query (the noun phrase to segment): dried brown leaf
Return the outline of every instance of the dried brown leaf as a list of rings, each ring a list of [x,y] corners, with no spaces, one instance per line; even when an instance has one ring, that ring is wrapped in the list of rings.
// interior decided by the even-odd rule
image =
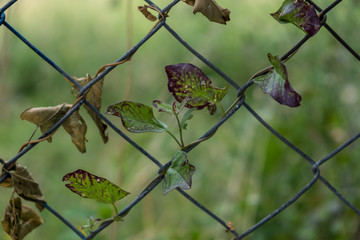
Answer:
[[[96,109],[100,111],[101,106],[102,94],[102,90],[104,81],[104,77],[91,87],[86,96],[86,100],[93,105]],[[108,137],[105,133],[107,126],[101,119],[98,115],[93,112],[87,105],[83,105],[97,126],[102,137],[104,143],[108,142]],[[78,78],[74,77],[74,78],[81,86],[85,86],[86,85],[94,79],[88,74],[83,78]],[[100,71],[101,72],[104,70]]]
[[[230,221],[226,223],[226,225],[229,229],[224,230],[227,232],[231,231],[235,231],[234,224],[232,221]]]
[[[0,186],[7,188],[13,187],[12,185],[10,176],[6,177],[0,184]],[[5,175],[6,171],[5,172],[3,168],[0,174],[0,177],[4,176],[3,175],[4,173]],[[1,158],[0,157],[0,162],[3,166],[5,163],[5,161]]]
[[[12,240],[20,240],[24,239],[26,235],[39,226],[43,223],[41,216],[28,206],[22,204],[20,198],[11,198],[6,208],[3,219],[1,222],[3,228],[5,232],[11,236]]]
[[[40,201],[45,201],[45,199],[39,187],[39,185],[32,177],[30,173],[27,169],[26,167],[21,166],[17,163],[15,170],[16,171],[10,171],[11,177],[11,182],[17,194],[26,200],[37,202]],[[40,211],[44,208],[41,204],[36,204]]]
[[[40,127],[41,132],[44,133],[48,130],[66,113],[68,109],[65,104],[62,104],[57,106],[51,107],[46,107],[30,108],[26,109],[23,113],[21,113],[20,117],[22,120],[26,120],[35,124],[39,127]],[[52,141],[51,137],[47,139],[50,143]]]
[[[195,0],[184,0],[185,3],[191,6],[194,6]]]
[[[151,21],[155,21],[157,20],[156,16],[155,16],[150,12],[148,10],[149,6],[143,5],[145,6],[138,6],[138,10],[149,20]]]
[[[0,183],[0,186],[7,188],[10,188],[14,186],[12,185],[10,177],[7,177],[5,180]]]
[[[86,152],[86,148],[85,143],[86,139],[85,136],[87,129],[86,123],[80,115],[78,111],[75,111],[63,124],[64,129],[71,135],[72,139],[72,141],[81,153],[85,153]]]
[[[210,21],[215,22],[222,24],[226,24],[227,21],[230,21],[230,10],[225,8],[223,8],[219,5],[217,3],[215,0],[196,0],[194,6],[193,13],[201,12],[203,15],[207,17]]]
[[[71,107],[71,104],[62,104],[57,106],[49,107],[44,107],[30,108],[24,111],[20,116],[22,120],[26,120],[35,124],[40,128],[42,133],[44,133],[52,127],[60,118],[64,116]],[[86,152],[85,142],[86,140],[85,136],[87,128],[85,121],[83,120],[78,111],[75,111],[62,125],[65,129],[72,137],[72,141],[78,149],[82,153]],[[48,139],[50,143],[52,138]]]

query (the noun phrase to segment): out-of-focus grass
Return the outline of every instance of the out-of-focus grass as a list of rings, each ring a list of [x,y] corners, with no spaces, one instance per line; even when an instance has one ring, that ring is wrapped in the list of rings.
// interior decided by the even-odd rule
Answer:
[[[232,222],[240,233],[288,200],[312,178],[311,166],[264,129],[246,110],[240,109],[212,138],[189,153],[189,159],[197,168],[193,181],[193,187],[188,192],[206,206],[225,219]],[[358,96],[360,71],[357,61],[323,28],[316,36],[309,40],[287,64],[291,85],[303,96],[302,107],[291,109],[276,103],[254,86],[247,93],[247,102],[277,130],[315,160],[319,160],[359,130]],[[140,40],[153,26],[135,8],[144,1],[90,1],[82,2],[65,0],[61,1],[19,1],[8,11],[6,20],[51,59],[72,76],[81,77],[88,73],[93,75],[101,65],[115,61],[133,44]],[[109,129],[109,143],[103,144],[95,126],[85,111],[80,110],[88,125],[87,153],[81,155],[72,144],[69,137],[61,127],[54,136],[52,143],[41,143],[20,159],[19,163],[28,167],[33,176],[39,182],[49,204],[77,226],[85,225],[87,216],[106,218],[112,215],[111,207],[78,197],[66,189],[61,181],[62,176],[79,168],[84,169],[113,181],[132,193],[118,204],[120,208],[130,202],[155,175],[158,168]],[[242,86],[253,73],[269,65],[266,56],[267,52],[282,55],[305,35],[292,25],[280,25],[268,14],[277,10],[282,1],[258,1],[246,0],[239,2],[224,0],[218,3],[232,10],[231,21],[225,26],[210,22],[200,14],[193,15],[189,6],[181,2],[170,11],[167,23],[191,45]],[[33,132],[35,126],[19,119],[20,113],[28,107],[47,106],[74,101],[70,84],[1,25],[0,30],[1,61],[0,110],[0,156],[6,160],[12,158]],[[227,83],[181,46],[165,29],[161,30],[140,48],[131,61],[119,66],[106,77],[103,93],[102,112],[110,104],[126,99],[150,105],[154,99],[169,100],[171,96],[167,91],[164,66],[181,62],[190,62],[200,67],[213,81],[216,86],[223,87]],[[148,196],[119,223],[101,233],[96,239],[231,239],[230,235],[209,217],[174,191],[163,197],[160,187]],[[321,184],[317,183],[314,187],[286,211],[251,235],[251,239],[354,239],[358,228],[358,218]],[[321,173],[351,201],[358,206],[360,196],[356,189],[359,152],[355,144],[321,167]],[[328,14],[328,23],[359,51],[359,2],[345,1]],[[167,162],[178,148],[167,135],[155,134],[127,134],[163,163]],[[44,225],[30,234],[27,239],[76,239],[72,232],[49,212],[43,211]],[[196,140],[219,120],[220,114],[211,117],[204,111],[199,111],[189,123],[185,136],[186,141]],[[12,190],[1,189],[1,215]],[[232,89],[222,103],[227,108],[235,100],[236,92]],[[162,120],[175,127],[174,120],[157,113]],[[159,0],[158,4],[163,8],[169,1]],[[318,1],[322,8],[332,1]],[[109,116],[117,125],[121,125],[119,119]],[[2,232],[0,238],[8,239]]]

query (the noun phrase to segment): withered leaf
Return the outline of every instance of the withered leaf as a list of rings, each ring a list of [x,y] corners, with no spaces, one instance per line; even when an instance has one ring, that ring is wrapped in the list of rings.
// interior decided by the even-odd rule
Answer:
[[[22,120],[26,120],[35,124],[40,127],[42,133],[44,133],[52,127],[59,119],[65,115],[67,111],[71,108],[71,104],[64,104],[59,105],[50,107],[44,107],[30,108],[21,113],[20,117]],[[87,129],[86,123],[80,115],[78,111],[75,111],[62,125],[65,129],[72,137],[72,141],[78,149],[82,153],[86,152],[85,142],[86,140],[85,136]],[[51,142],[51,137],[48,141]]]
[[[13,187],[11,181],[10,175],[4,179],[0,184],[0,186],[7,188]],[[6,173],[3,168],[0,174],[0,178],[1,177]],[[5,161],[1,158],[0,157],[0,162],[3,166],[5,163]]]
[[[39,226],[43,223],[41,216],[28,206],[24,205],[23,206],[20,198],[11,198],[6,208],[4,216],[2,222],[1,220],[2,226],[4,231],[11,236],[12,240],[20,240],[24,239],[26,235]]]
[[[11,177],[11,183],[14,187],[15,190],[17,194],[26,200],[33,201],[37,203],[39,201],[45,201],[45,199],[39,187],[39,185],[32,177],[30,173],[27,169],[26,167],[21,166],[17,163],[15,170],[16,171],[10,171]],[[44,208],[41,204],[36,204],[36,205],[40,211]]]
[[[183,0],[185,3],[191,6],[194,6],[195,0]]]
[[[231,231],[235,231],[234,224],[231,220],[230,222],[228,222],[227,221],[226,226],[229,228],[224,231],[228,232]]]
[[[148,11],[148,6],[144,5],[145,6],[138,6],[138,10],[149,20],[152,21],[156,21],[157,19],[152,13]]]
[[[5,180],[0,183],[0,186],[7,188],[9,188],[13,187],[11,181],[10,177],[7,177]]]
[[[97,83],[92,86],[86,96],[86,100],[93,105],[96,109],[100,111],[101,106],[102,94],[102,90],[104,81],[104,77],[97,82]],[[107,126],[101,119],[98,115],[93,112],[87,105],[83,105],[97,126],[104,143],[108,142],[108,137],[105,133]],[[74,77],[74,78],[81,86],[85,86],[86,85],[94,79],[88,74],[83,78],[78,78]],[[74,87],[73,90],[75,89]]]
[[[81,153],[85,153],[86,151],[85,143],[86,139],[85,136],[87,128],[86,124],[82,117],[80,115],[78,111],[76,111],[64,122],[63,126],[66,131],[71,135],[72,139],[72,141]]]
[[[230,10],[225,8],[223,8],[219,5],[217,3],[215,0],[196,0],[194,4],[193,14],[194,13],[201,12],[203,15],[207,17],[210,21],[215,22],[222,24],[226,24],[227,21],[230,21]],[[188,4],[191,5],[193,1],[187,1]]]

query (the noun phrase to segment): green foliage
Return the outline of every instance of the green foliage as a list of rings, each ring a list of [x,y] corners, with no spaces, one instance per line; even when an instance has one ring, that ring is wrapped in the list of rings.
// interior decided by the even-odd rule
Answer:
[[[193,116],[191,112],[196,109],[199,110],[207,106],[212,116],[216,111],[216,106],[223,98],[227,92],[227,88],[220,89],[212,86],[211,80],[198,68],[191,64],[166,65],[165,70],[168,76],[168,88],[170,92],[175,98],[179,105],[175,102],[171,105],[156,99],[152,103],[158,111],[172,114],[175,116],[178,126],[180,137],[180,141],[167,129],[167,125],[156,119],[153,114],[153,110],[149,107],[143,104],[134,102],[126,101],[110,105],[107,109],[106,113],[115,116],[120,117],[123,125],[128,131],[136,133],[151,132],[161,132],[165,131],[170,134],[180,147],[181,150],[185,149],[191,145],[185,145],[183,139],[182,130],[187,128],[187,123]],[[165,194],[178,187],[185,189],[190,189],[192,176],[195,171],[195,167],[189,163],[185,152],[178,151],[172,160],[172,165],[167,170],[164,177],[163,192]],[[190,108],[179,121],[179,114],[185,107]]]
[[[95,219],[93,218],[95,217],[91,216],[87,218],[87,224],[81,227],[81,229],[86,229],[91,233],[98,227],[96,226],[102,222],[102,220],[98,218],[99,219]]]
[[[77,169],[79,170],[66,174],[61,181],[70,182],[64,185],[73,192],[84,198],[88,198],[96,200],[97,202],[109,204],[113,206],[115,213],[115,220],[119,221],[118,211],[115,204],[116,201],[120,200],[130,193],[122,189],[113,183],[104,178],[94,175],[82,169]],[[91,231],[94,224],[90,224],[90,229]]]
[[[152,132],[162,132],[167,130],[167,126],[163,123],[154,117],[152,108],[143,104],[134,102],[127,101],[123,101],[118,103],[110,105],[107,109],[106,114],[117,116],[121,118],[123,126],[129,131],[135,133]]]
[[[186,153],[182,151],[178,151],[173,157],[171,166],[168,169],[165,175],[163,182],[163,193],[165,194],[174,189],[178,187],[185,190],[191,188],[192,181],[192,177],[194,173],[196,168],[192,165],[188,161]]]
[[[128,195],[129,193],[125,191],[116,185],[112,183],[106,179],[92,174],[82,169],[79,169],[71,173],[66,174],[61,181],[69,182],[65,186],[73,192],[84,198],[88,198],[93,199],[101,203],[112,204]]]
[[[183,116],[181,121],[180,124],[181,128],[185,130],[187,129],[187,121],[191,119],[192,119],[193,115],[192,112],[196,109],[192,108],[190,109],[188,109]]]
[[[158,109],[159,112],[164,112],[172,114],[173,112],[173,106],[170,106],[172,105],[166,103],[159,100],[154,100],[152,104],[153,104],[154,107]]]

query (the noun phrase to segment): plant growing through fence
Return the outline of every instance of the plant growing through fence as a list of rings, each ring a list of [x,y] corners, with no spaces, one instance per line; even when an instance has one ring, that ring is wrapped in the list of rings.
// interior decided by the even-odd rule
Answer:
[[[127,130],[134,133],[155,132],[166,132],[171,136],[180,147],[180,151],[174,155],[170,165],[165,174],[163,188],[164,194],[178,187],[183,189],[187,189],[191,187],[191,178],[195,171],[195,167],[190,164],[184,151],[193,144],[184,145],[183,132],[187,127],[187,121],[191,119],[193,110],[200,110],[206,107],[212,116],[217,110],[217,104],[224,111],[220,104],[220,102],[226,94],[228,88],[218,88],[212,85],[212,81],[198,68],[191,64],[185,63],[166,66],[165,68],[168,78],[168,90],[174,97],[176,101],[170,104],[157,100],[153,100],[153,106],[160,112],[171,114],[175,117],[179,133],[179,139],[168,129],[167,125],[154,117],[152,108],[141,103],[128,101],[124,101],[108,106],[106,113],[108,114],[120,117],[123,125]],[[180,114],[185,108],[188,109],[180,120]]]
[[[98,202],[112,205],[115,213],[114,220],[119,221],[118,211],[115,202],[123,198],[129,194],[129,192],[127,192],[105,178],[99,177],[81,169],[79,169],[71,173],[66,174],[61,181],[68,182],[65,186],[70,190],[75,193],[84,198],[88,198],[96,200]]]
[[[155,118],[152,108],[141,103],[125,101],[109,106],[106,113],[120,117],[123,125],[129,132],[166,132],[176,141],[180,149],[172,158],[171,163],[160,176],[163,177],[163,193],[165,194],[176,188],[187,189],[191,187],[191,183],[195,168],[187,159],[186,150],[195,144],[208,139],[208,137],[185,145],[183,138],[183,130],[187,129],[187,123],[191,118],[194,111],[207,108],[211,116],[215,113],[218,106],[222,111],[224,117],[243,95],[245,90],[239,93],[239,97],[226,112],[220,104],[227,92],[227,88],[218,88],[212,85],[211,80],[198,68],[191,64],[177,64],[164,67],[168,78],[168,89],[176,100],[171,104],[155,99],[152,104],[160,112],[172,114],[176,120],[178,127],[179,137],[177,137],[168,129],[166,124]],[[37,184],[26,169],[18,164],[14,164],[9,167],[2,169],[1,176],[7,176],[0,186],[14,188],[14,192],[8,204],[2,224],[5,231],[14,239],[22,239],[31,231],[42,223],[42,219],[37,213],[27,206],[23,205],[19,197],[14,198],[14,193],[26,200],[35,202],[40,211],[44,208],[41,203],[46,202]],[[255,74],[249,81],[248,86],[253,83],[257,84],[264,93],[269,95],[279,103],[292,107],[300,106],[301,97],[290,85],[284,62],[289,59],[290,55],[283,59],[268,53],[271,66]],[[114,220],[120,220],[115,202],[125,197],[128,193],[106,179],[80,169],[64,176],[62,181],[67,181],[66,187],[82,197],[94,199],[99,202],[111,204],[115,212]],[[96,110],[100,110],[102,90],[104,79],[98,81],[72,105],[64,103],[56,106],[31,108],[24,111],[21,115],[21,119],[29,121],[37,125],[43,134],[48,132],[60,119],[65,117],[74,105],[85,98]],[[315,35],[321,27],[320,20],[312,6],[302,0],[285,0],[279,10],[271,15],[281,23],[291,23],[306,32],[310,36]],[[213,0],[184,0],[184,2],[194,7],[193,12],[200,12],[211,21],[223,24],[230,20],[230,10],[221,7]],[[81,153],[86,152],[86,124],[77,109],[61,124],[71,136],[72,141]],[[84,106],[96,124],[104,143],[109,140],[105,132],[107,125],[88,106]],[[93,78],[87,74],[85,78],[74,78],[79,85],[83,87],[88,85],[95,78],[108,67],[118,65],[131,59],[129,58],[124,61],[102,66]],[[138,9],[150,20],[155,20],[147,8],[158,11],[154,6],[145,6]],[[85,227],[92,233],[99,220],[90,217]],[[47,140],[51,143],[51,137],[57,129],[53,129],[51,134],[38,141]],[[73,92],[78,89],[73,83]],[[25,146],[35,142],[30,140]],[[5,161],[1,160],[2,165],[5,165]]]

